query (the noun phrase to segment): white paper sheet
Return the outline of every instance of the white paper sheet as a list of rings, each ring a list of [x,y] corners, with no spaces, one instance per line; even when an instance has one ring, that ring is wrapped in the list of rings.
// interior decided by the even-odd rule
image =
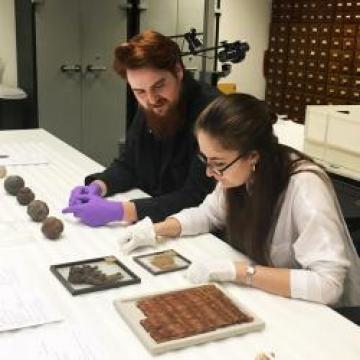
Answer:
[[[9,266],[0,266],[0,331],[6,331],[53,322],[61,320],[61,316],[57,310],[46,296],[23,282],[21,278],[21,272]]]
[[[25,333],[15,334],[13,336],[4,338],[0,337],[0,359],[6,359],[47,360],[103,360],[107,359],[104,349],[101,348],[97,340],[87,331],[83,327],[72,326],[68,326],[60,328],[35,329]]]
[[[46,155],[46,151],[42,143],[26,142],[27,143],[22,143],[0,144],[0,165],[29,165],[46,164],[48,163],[48,159]]]
[[[28,244],[35,241],[35,237],[31,235],[30,231],[25,231],[23,222],[19,221],[2,221],[0,216],[0,248],[8,247],[12,247],[21,245]]]

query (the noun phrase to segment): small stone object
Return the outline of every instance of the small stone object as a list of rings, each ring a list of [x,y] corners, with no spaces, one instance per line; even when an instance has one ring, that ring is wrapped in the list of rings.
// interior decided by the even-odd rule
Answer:
[[[7,171],[5,166],[0,166],[0,178],[4,178],[6,175]]]
[[[51,216],[45,219],[41,228],[41,230],[45,236],[49,239],[50,239],[54,240],[59,238],[64,229],[64,227],[63,223],[60,219]]]
[[[5,178],[4,184],[5,190],[10,194],[16,196],[19,190],[24,187],[25,183],[22,177],[21,177],[17,175],[12,175]]]
[[[49,209],[46,203],[40,200],[34,200],[28,205],[27,210],[27,212],[32,219],[32,220],[36,222],[40,222],[44,220],[48,215],[49,213]]]
[[[18,192],[16,196],[17,200],[18,201],[20,205],[27,205],[32,201],[34,200],[35,196],[31,189],[27,187],[22,187]]]

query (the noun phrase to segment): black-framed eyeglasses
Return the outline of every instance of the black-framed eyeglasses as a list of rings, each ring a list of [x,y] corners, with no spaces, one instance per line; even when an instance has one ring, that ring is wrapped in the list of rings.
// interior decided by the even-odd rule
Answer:
[[[218,168],[214,165],[209,164],[207,159],[205,155],[201,153],[197,153],[198,157],[203,164],[214,174],[218,176],[223,176],[223,173],[228,169],[240,159],[245,155],[241,154],[228,164],[221,168]]]

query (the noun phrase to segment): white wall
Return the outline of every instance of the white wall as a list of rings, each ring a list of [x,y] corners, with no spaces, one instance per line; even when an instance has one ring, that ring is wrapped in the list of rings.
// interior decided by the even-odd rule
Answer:
[[[14,4],[14,0],[0,0],[0,58],[5,64],[5,69],[3,75],[3,83],[10,86],[17,87],[17,75],[16,52],[16,44],[15,23]]]
[[[230,42],[238,40],[245,40],[250,44],[250,49],[247,53],[245,60],[237,64],[232,64],[232,71],[228,76],[220,80],[220,82],[235,82],[237,86],[237,91],[249,93],[262,99],[265,97],[265,79],[263,75],[263,64],[264,52],[268,46],[269,30],[271,18],[271,0],[221,0],[221,6],[220,29],[219,40],[226,40]]]
[[[250,49],[244,61],[238,64],[233,64],[231,74],[225,78],[220,82],[236,82],[238,91],[250,93],[260,98],[264,98],[265,90],[265,80],[262,73],[263,65],[263,56],[268,44],[270,18],[271,10],[271,0],[221,0],[220,34],[219,39],[231,41],[240,40],[245,40],[250,44]],[[14,13],[14,0],[0,0],[0,57],[5,63],[5,70],[3,80],[4,83],[10,86],[17,86],[16,53],[15,18]]]

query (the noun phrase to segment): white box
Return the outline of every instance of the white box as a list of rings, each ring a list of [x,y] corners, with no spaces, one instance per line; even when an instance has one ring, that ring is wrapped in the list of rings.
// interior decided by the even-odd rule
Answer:
[[[360,105],[311,105],[306,108],[305,127],[304,152],[312,157],[324,165],[331,172],[358,180],[360,180]]]

